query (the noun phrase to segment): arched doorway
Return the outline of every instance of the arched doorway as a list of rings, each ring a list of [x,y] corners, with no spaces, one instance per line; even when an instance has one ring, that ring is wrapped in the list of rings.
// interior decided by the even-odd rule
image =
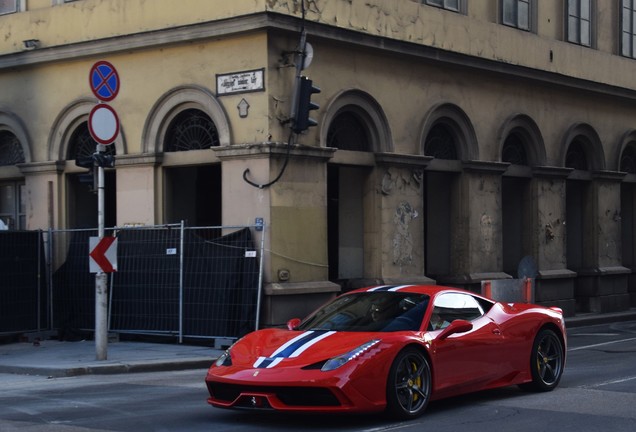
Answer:
[[[605,161],[599,136],[592,127],[586,124],[578,124],[571,127],[565,136],[563,162],[564,166],[572,170],[566,182],[566,264],[568,269],[577,273],[575,288],[576,312],[589,312],[591,307],[591,298],[597,294],[591,281],[595,281],[594,276],[599,266],[598,256],[599,250],[597,239],[602,235],[599,231],[597,222],[598,212],[597,206],[598,198],[592,178],[592,172],[605,169]]]
[[[177,223],[183,220],[190,226],[218,226],[222,225],[221,202],[221,164],[208,165],[200,165],[167,167],[164,172],[165,202],[164,214],[166,223]],[[207,114],[198,109],[190,108],[178,113],[171,121],[167,129],[164,141],[164,152],[183,152],[209,149],[220,145],[218,131],[214,123]]]
[[[455,190],[458,185],[459,173],[452,170],[451,164],[444,164],[440,170],[429,170],[425,172],[424,195],[425,265],[425,276],[435,280],[442,276],[451,275],[453,216],[456,212],[453,208],[453,199],[456,195]],[[424,146],[424,154],[440,161],[458,161],[458,152],[457,137],[452,128],[448,123],[441,121],[431,128],[426,138]]]
[[[329,280],[339,283],[346,290],[351,280],[364,278],[364,199],[365,184],[371,169],[366,167],[329,164],[328,169],[327,188]],[[342,108],[340,112],[334,117],[330,125],[327,138],[327,146],[346,151],[359,152],[371,152],[371,144],[368,128],[358,109],[354,106]]]
[[[543,140],[537,125],[532,119],[524,115],[513,115],[503,126],[500,134],[501,150],[501,161],[511,164],[502,177],[502,223],[503,271],[516,278],[520,277],[517,273],[520,261],[526,256],[532,255],[532,229],[533,211],[532,176],[531,166],[540,166],[545,163],[545,150]]]

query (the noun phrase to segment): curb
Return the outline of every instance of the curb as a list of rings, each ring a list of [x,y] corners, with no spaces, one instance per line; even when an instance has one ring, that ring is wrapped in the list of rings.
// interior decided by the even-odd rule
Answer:
[[[62,367],[55,368],[32,366],[0,366],[0,373],[4,373],[22,375],[27,375],[46,376],[50,378],[73,377],[87,375],[102,375],[132,373],[173,371],[195,369],[207,369],[214,362],[214,358],[207,359],[190,359],[175,361],[146,361],[100,365],[90,365],[66,368]]]
[[[636,309],[631,309],[627,311],[598,314],[580,314],[573,317],[565,317],[566,328],[573,328],[585,326],[603,324],[615,322],[620,322],[636,320]]]

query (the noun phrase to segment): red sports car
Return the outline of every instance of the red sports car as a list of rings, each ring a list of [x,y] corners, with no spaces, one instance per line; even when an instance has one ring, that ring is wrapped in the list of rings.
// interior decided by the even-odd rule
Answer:
[[[392,416],[403,419],[415,417],[423,413],[429,401],[500,386],[519,385],[530,390],[549,391],[558,385],[565,366],[566,334],[562,310],[523,303],[500,303],[470,292],[448,287],[404,285],[370,287],[343,294],[319,309],[304,320],[292,319],[286,329],[270,328],[250,333],[238,341],[216,360],[207,373],[206,382],[210,396],[207,402],[216,407],[264,409],[313,412],[369,412],[386,410]]]

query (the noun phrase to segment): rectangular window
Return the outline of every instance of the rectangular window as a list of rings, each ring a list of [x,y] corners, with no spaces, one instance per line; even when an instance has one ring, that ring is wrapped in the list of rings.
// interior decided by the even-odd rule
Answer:
[[[509,26],[529,31],[531,28],[531,0],[502,0],[502,23]]]
[[[459,4],[460,0],[424,0],[424,3],[428,5],[439,7],[445,9],[454,11],[458,11],[460,10],[460,6]]]
[[[579,44],[585,46],[591,46],[592,37],[591,33],[592,29],[591,21],[592,22],[591,0],[568,0],[568,19],[567,26],[568,42]]]
[[[18,0],[0,0],[0,15],[14,13],[18,11]]]
[[[24,183],[12,182],[4,182],[0,184],[0,219],[3,223],[0,223],[0,229],[22,230],[26,228],[26,208],[24,200],[25,192],[25,187]]]
[[[636,40],[636,36],[635,25],[636,19],[635,0],[622,0],[621,31],[622,35],[621,42],[621,54],[626,57],[635,58],[636,56],[635,50]]]

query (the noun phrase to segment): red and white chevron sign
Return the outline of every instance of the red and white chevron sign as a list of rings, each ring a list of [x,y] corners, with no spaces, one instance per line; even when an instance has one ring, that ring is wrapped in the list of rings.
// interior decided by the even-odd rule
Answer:
[[[103,237],[100,241],[99,237],[90,237],[89,242],[89,265],[91,273],[98,273],[100,272],[109,273],[117,271],[117,237]]]

